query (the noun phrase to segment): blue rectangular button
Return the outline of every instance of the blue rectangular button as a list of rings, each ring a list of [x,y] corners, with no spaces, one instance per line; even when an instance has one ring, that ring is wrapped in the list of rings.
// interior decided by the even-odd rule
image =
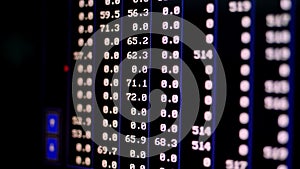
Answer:
[[[46,158],[49,160],[58,160],[58,139],[56,138],[47,138],[46,143]]]
[[[46,118],[47,122],[46,121],[47,128],[47,133],[54,134],[58,134],[59,124],[59,118],[58,114],[48,114],[47,116],[47,120]]]

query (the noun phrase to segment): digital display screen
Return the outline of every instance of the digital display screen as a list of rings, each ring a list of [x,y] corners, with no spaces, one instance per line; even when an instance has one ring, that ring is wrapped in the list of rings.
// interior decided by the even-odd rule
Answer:
[[[148,169],[184,169],[188,168],[229,169],[295,169],[297,154],[294,147],[296,134],[295,124],[300,120],[294,117],[299,109],[296,99],[300,96],[295,93],[299,84],[296,80],[299,75],[297,59],[299,39],[296,32],[299,28],[299,3],[293,0],[157,0],[70,0],[65,3],[63,33],[63,47],[58,46],[58,50],[64,50],[59,55],[43,52],[47,67],[43,70],[49,74],[44,78],[43,117],[43,166],[49,168],[61,168]]]

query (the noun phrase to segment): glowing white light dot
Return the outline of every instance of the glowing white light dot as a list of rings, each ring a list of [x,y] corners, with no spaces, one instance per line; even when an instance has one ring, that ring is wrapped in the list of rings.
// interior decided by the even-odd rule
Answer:
[[[86,83],[89,87],[90,86],[92,85],[92,78],[87,78]]]
[[[92,106],[89,104],[87,104],[86,107],[86,112],[90,113],[92,110]]]
[[[82,8],[83,8],[85,3],[84,0],[80,0],[79,3],[79,7]]]
[[[78,18],[80,21],[84,20],[84,13],[82,12],[80,12],[78,16]]]
[[[248,97],[246,96],[242,96],[240,99],[240,106],[244,108],[248,107],[250,102]]]
[[[92,65],[87,65],[87,71],[88,73],[92,73]]]
[[[246,48],[245,48],[241,50],[241,54],[239,55],[241,55],[241,59],[246,60],[248,60],[250,57],[250,50]]]
[[[207,19],[206,22],[206,27],[211,29],[212,28],[214,27],[214,20],[210,18],[211,19]]]
[[[211,165],[211,159],[206,157],[206,158],[203,159],[203,165],[206,167],[210,167]]]
[[[51,127],[54,127],[55,125],[55,119],[51,118],[49,121]]]
[[[240,123],[243,124],[247,124],[249,121],[249,115],[246,113],[244,112],[240,114],[239,119]]]
[[[250,85],[249,81],[245,80],[243,80],[242,82],[241,80],[240,86],[240,90],[244,92],[245,92],[249,91],[250,87]]]
[[[205,96],[204,101],[206,105],[211,105],[212,103],[212,98],[209,94],[208,96]]]
[[[86,144],[85,146],[85,150],[86,152],[90,152],[91,150],[91,148],[90,144]]]
[[[212,113],[210,111],[206,111],[204,114],[204,119],[207,121],[211,121],[212,119]]]
[[[82,160],[80,156],[76,156],[75,162],[77,163],[75,164],[81,164]]]
[[[207,75],[211,75],[213,73],[213,69],[212,65],[206,65],[205,68],[205,72]]]
[[[285,128],[286,127],[289,125],[289,119],[288,115],[284,114],[281,114],[278,118],[278,123],[279,127]]]
[[[286,144],[287,143],[289,139],[289,135],[287,131],[280,131],[277,136],[277,141],[281,144]]]
[[[82,79],[81,77],[77,79],[77,84],[80,86],[84,85],[83,84],[83,77]]]
[[[245,28],[246,28],[250,27],[251,23],[251,20],[249,16],[244,16],[241,21],[241,25]]]
[[[94,2],[94,0],[88,0],[88,6],[91,7],[93,6]]]
[[[238,150],[240,155],[242,156],[246,156],[248,153],[248,146],[244,144],[243,144],[239,146],[239,150]]]
[[[213,85],[211,80],[207,80],[206,82],[205,80],[205,89],[207,90],[211,90],[213,86]]]
[[[286,10],[290,10],[292,6],[292,4],[291,0],[281,0],[280,3],[280,5],[281,9]]]
[[[88,15],[88,19],[91,20],[93,19],[93,12],[89,12]]]
[[[83,106],[82,108],[82,104],[79,104],[76,106],[77,112],[82,112]]]
[[[207,3],[206,9],[207,13],[213,13],[214,11],[214,4],[210,3],[208,5]]]
[[[94,26],[90,25],[88,27],[88,33],[92,33],[93,31],[93,27]]]
[[[239,138],[242,140],[247,140],[249,136],[249,133],[247,129],[243,128],[244,129],[240,129],[239,134]]]
[[[81,151],[82,149],[82,144],[81,143],[77,143],[76,146],[76,151]]]
[[[250,66],[247,64],[243,64],[240,69],[240,71],[241,75],[246,76],[248,76],[250,73]]]
[[[94,45],[93,44],[93,39],[91,38],[90,37],[87,41],[87,45],[90,46]]]
[[[213,43],[214,38],[212,34],[207,34],[206,37],[206,43],[211,44]]]
[[[80,25],[78,28],[78,31],[81,35],[84,31],[84,26]]]
[[[77,68],[78,73],[82,73],[83,71],[83,65],[81,64],[79,64]]]
[[[79,38],[81,39],[78,39],[78,46],[80,46],[80,47],[84,45],[84,41],[83,38]]]
[[[83,93],[80,89],[78,92],[77,90],[77,97],[78,99],[82,99],[83,97]]]
[[[86,97],[87,99],[91,99],[92,97],[92,92],[91,91],[87,91],[86,93]]]
[[[52,142],[49,146],[49,150],[50,152],[54,152],[55,151],[55,147],[53,143]]]
[[[91,163],[91,161],[89,157],[86,157],[85,160],[85,165],[89,166]]]
[[[281,64],[279,68],[279,73],[281,77],[288,77],[290,73],[290,68],[288,64]]]
[[[86,138],[89,139],[91,138],[91,132],[90,131],[86,131]]]
[[[288,167],[286,165],[282,164],[278,166],[277,169],[288,169]]]
[[[251,36],[249,32],[243,32],[241,36],[241,42],[245,44],[248,44],[251,40]]]

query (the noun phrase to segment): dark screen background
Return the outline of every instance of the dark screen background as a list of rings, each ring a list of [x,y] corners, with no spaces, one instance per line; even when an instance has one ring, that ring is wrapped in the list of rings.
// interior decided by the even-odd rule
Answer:
[[[42,166],[44,157],[43,150],[43,107],[47,101],[47,105],[63,106],[64,99],[61,95],[64,91],[64,82],[63,65],[66,64],[68,29],[67,20],[69,14],[68,1],[40,1],[36,0],[24,1],[18,0],[1,2],[1,30],[0,34],[1,78],[1,84],[2,88],[1,93],[2,98],[1,111],[1,125],[2,129],[1,136],[1,154],[4,156],[2,164],[7,164],[12,167],[26,167],[33,168]],[[299,119],[299,99],[295,98],[296,112],[294,117],[296,126]],[[296,57],[296,77],[299,77],[299,57]],[[299,92],[299,78],[296,78],[295,91],[297,97]],[[297,46],[299,46],[299,33],[296,32]],[[295,126],[295,139],[299,132],[298,127]],[[295,140],[295,150],[297,149],[299,141]],[[296,16],[299,17],[299,9]],[[42,56],[47,54],[47,58]],[[299,28],[298,22],[297,29]],[[298,157],[296,154],[293,156]],[[296,151],[294,153],[300,153]]]

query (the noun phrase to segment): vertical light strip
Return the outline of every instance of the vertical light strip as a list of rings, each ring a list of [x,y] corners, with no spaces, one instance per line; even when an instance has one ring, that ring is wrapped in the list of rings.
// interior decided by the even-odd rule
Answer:
[[[217,89],[217,65],[217,58],[215,58],[219,55],[217,54],[218,36],[218,0],[214,0],[214,39],[213,46],[215,50],[214,49],[213,58],[213,73],[214,71],[213,78],[213,84],[212,95],[213,99],[212,108],[212,116],[213,114],[212,123],[212,128],[214,131],[212,134],[212,141],[211,158],[211,169],[214,169],[215,167],[215,151],[216,133],[215,135],[216,129],[215,131],[216,125],[216,109],[217,101],[216,97]]]
[[[149,49],[150,53],[149,62],[149,68],[150,68],[148,72],[148,96],[147,113],[147,129],[148,127],[147,134],[147,155],[148,153],[147,160],[147,169],[150,169],[150,102],[151,82],[151,76],[152,58],[152,11],[152,0],[150,0],[150,24],[149,22],[150,28],[150,45]]]
[[[248,110],[249,118],[248,131],[249,129],[248,150],[248,155],[247,159],[248,163],[248,169],[252,169],[252,162],[253,136],[253,123],[254,103],[254,80],[255,74],[254,76],[255,70],[254,72],[255,66],[255,24],[255,20],[256,4],[255,0],[251,0],[251,4],[252,4],[250,15],[251,19],[250,34],[251,34],[250,51],[251,51],[250,56],[250,75],[249,79],[250,85],[249,98],[250,102]]]
[[[295,28],[296,8],[296,0],[292,0],[292,7],[290,12],[291,14],[291,21],[289,27],[291,34],[291,41],[289,45],[289,47],[291,51],[291,56],[289,62],[290,70],[291,70],[289,78],[288,78],[290,86],[290,90],[288,95],[289,103],[289,111],[288,109],[289,122],[288,131],[289,135],[288,148],[289,152],[287,164],[289,169],[292,169],[293,167],[293,149],[294,123],[294,101],[295,81],[295,77],[296,79],[295,72],[295,46],[296,48],[295,41],[295,37],[296,37],[295,32]]]
[[[122,81],[122,70],[123,52],[123,21],[124,1],[126,0],[121,0],[121,10],[120,8],[121,13],[120,16],[121,14],[120,33],[120,41],[121,39],[119,46],[120,44],[120,72],[119,76],[120,82],[119,81],[120,86],[119,103],[119,107],[118,124],[119,122],[118,129],[118,152],[120,153],[117,153],[118,157],[118,169],[122,168],[121,167],[121,135],[122,115]]]
[[[178,144],[178,169],[180,169],[181,165],[181,143],[182,139],[181,138],[182,120],[182,70],[183,55],[183,51],[184,33],[184,0],[181,0],[181,10],[182,8],[181,15],[181,25],[180,42],[180,76],[180,100],[179,117],[179,130],[178,139],[180,142]]]

